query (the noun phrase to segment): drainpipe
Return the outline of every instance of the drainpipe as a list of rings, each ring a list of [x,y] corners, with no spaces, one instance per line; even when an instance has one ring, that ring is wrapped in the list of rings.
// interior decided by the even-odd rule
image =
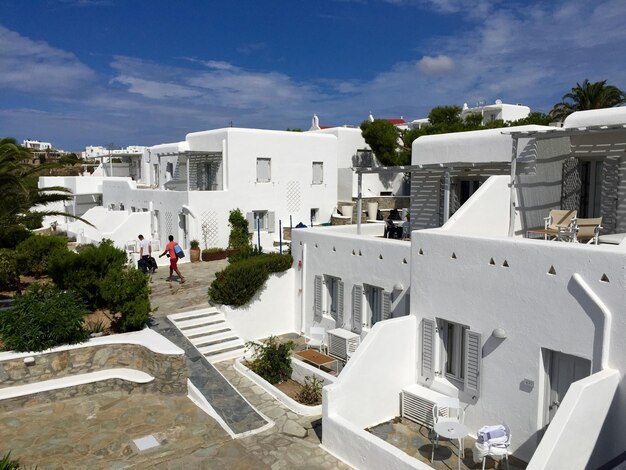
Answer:
[[[357,235],[361,235],[361,225],[362,203],[362,173],[358,172],[358,187],[357,206],[356,210],[357,224]]]
[[[600,363],[600,370],[608,369],[608,365],[610,342],[610,337],[612,318],[612,314],[601,298],[597,295],[585,281],[579,273],[575,273],[572,277],[574,281],[585,293],[588,297],[597,307],[604,316],[603,328],[602,349]],[[593,373],[598,372],[598,370],[594,370]]]
[[[512,146],[512,153],[510,181],[510,214],[508,236],[513,238],[515,231],[516,207],[516,188],[515,186],[516,174],[517,156],[518,138],[514,136]]]

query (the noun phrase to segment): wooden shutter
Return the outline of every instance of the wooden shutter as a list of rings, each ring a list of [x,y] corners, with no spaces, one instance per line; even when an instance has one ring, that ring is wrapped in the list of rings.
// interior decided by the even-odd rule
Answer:
[[[313,162],[312,167],[312,171],[313,175],[312,178],[312,183],[315,184],[322,184],[323,182],[323,162]]]
[[[256,226],[253,212],[247,212],[246,215],[246,219],[248,223],[248,232],[253,234],[256,230]]]
[[[336,327],[343,328],[344,320],[344,282],[337,280],[337,312]]]
[[[480,385],[480,376],[482,356],[482,343],[481,336],[479,333],[465,329],[465,371],[464,388],[465,392],[471,395],[475,398],[479,397]]]
[[[316,275],[314,281],[314,321],[319,323],[322,319],[322,276]]]
[[[434,356],[435,344],[436,324],[434,319],[423,318],[421,326],[421,360],[420,375],[423,381],[430,383],[434,380]]]
[[[358,334],[360,334],[362,330],[362,307],[363,287],[359,285],[355,285],[353,289],[352,316],[352,331]]]
[[[391,293],[386,291],[383,291],[382,296],[382,320],[385,320],[391,317]]]
[[[271,233],[275,232],[275,212],[268,212],[267,226],[267,230],[270,234]]]
[[[271,182],[271,160],[264,158],[257,158],[257,182]]]

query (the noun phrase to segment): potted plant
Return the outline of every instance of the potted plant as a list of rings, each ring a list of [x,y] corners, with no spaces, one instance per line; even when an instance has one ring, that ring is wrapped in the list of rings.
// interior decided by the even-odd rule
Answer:
[[[200,261],[201,251],[199,247],[199,241],[197,240],[191,240],[190,245],[190,260],[193,264],[193,262],[198,262]]]

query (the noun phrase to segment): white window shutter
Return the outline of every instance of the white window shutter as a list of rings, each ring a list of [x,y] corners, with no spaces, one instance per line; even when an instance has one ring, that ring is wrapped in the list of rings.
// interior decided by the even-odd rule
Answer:
[[[315,184],[322,184],[323,182],[323,162],[313,162],[312,167],[312,183]]]
[[[360,334],[362,330],[362,307],[363,287],[359,285],[355,285],[353,289],[352,316],[352,331],[356,333]]]
[[[322,318],[322,276],[316,275],[314,281],[314,322],[321,322]]]
[[[267,226],[267,230],[270,234],[271,233],[275,232],[275,212],[268,212]]]
[[[385,320],[391,317],[391,293],[386,291],[383,291],[382,296],[382,320]]]
[[[423,318],[421,325],[421,358],[420,375],[423,381],[428,383],[432,383],[434,376],[434,356],[435,342],[436,324],[434,319]]]
[[[256,226],[254,216],[255,215],[251,212],[247,212],[246,215],[246,219],[248,223],[248,232],[253,234],[256,230]]]
[[[482,338],[480,334],[469,330],[465,330],[465,371],[464,388],[465,392],[471,395],[475,398],[479,397],[480,387],[480,377],[482,357]]]
[[[342,327],[344,323],[344,281],[337,281],[337,316],[336,327]]]

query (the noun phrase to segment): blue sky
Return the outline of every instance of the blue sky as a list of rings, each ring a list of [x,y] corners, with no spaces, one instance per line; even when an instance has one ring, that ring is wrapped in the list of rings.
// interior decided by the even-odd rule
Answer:
[[[187,132],[229,126],[281,129],[299,127],[307,130],[314,111],[323,125],[359,124],[371,111],[375,117],[422,118],[433,106],[496,101],[525,104],[538,111],[547,112],[576,82],[604,80],[626,89],[626,0],[509,1],[467,0],[242,0],[238,1],[90,0],[0,0],[0,135],[43,140],[68,150],[80,150],[87,145],[146,145],[183,140]]]

